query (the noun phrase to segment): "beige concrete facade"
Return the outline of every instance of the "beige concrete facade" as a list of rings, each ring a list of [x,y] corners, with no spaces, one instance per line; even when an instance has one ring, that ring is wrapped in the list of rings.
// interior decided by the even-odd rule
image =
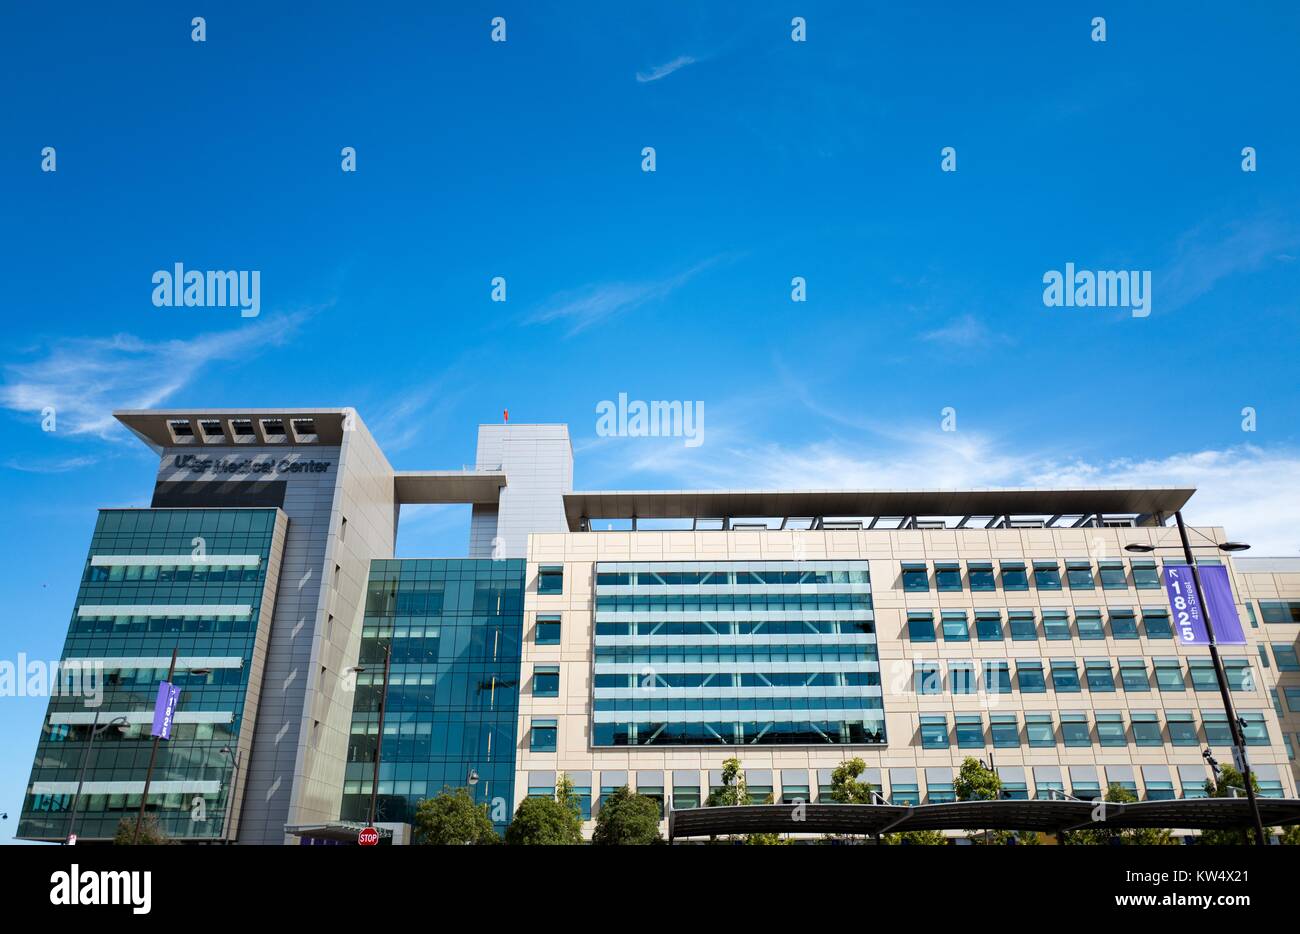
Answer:
[[[919,716],[929,714],[984,713],[1019,713],[1022,733],[1024,712],[1086,711],[1092,724],[1094,711],[1158,712],[1163,730],[1165,709],[1195,712],[1199,731],[1202,711],[1222,712],[1219,692],[1192,690],[1186,660],[1209,654],[1204,647],[1182,647],[1175,639],[1112,640],[1108,626],[1105,640],[1031,641],[910,643],[907,633],[908,610],[995,609],[1009,609],[1068,609],[1118,607],[1168,607],[1163,589],[1123,590],[1080,590],[971,592],[904,592],[900,578],[904,562],[1000,560],[1059,560],[1090,559],[1095,575],[1098,560],[1135,558],[1123,550],[1128,543],[1157,544],[1156,560],[1182,561],[1175,529],[1149,526],[1112,528],[784,531],[585,532],[530,535],[514,803],[526,797],[531,780],[555,772],[589,774],[594,802],[603,783],[599,773],[624,774],[634,788],[637,772],[662,773],[666,796],[672,794],[673,772],[697,775],[702,797],[708,795],[709,775],[732,755],[780,792],[782,770],[805,771],[815,801],[819,770],[829,770],[848,757],[861,756],[872,770],[916,768],[923,799],[926,767],[956,770],[964,757],[994,754],[997,768],[1024,767],[1032,796],[1034,766],[1059,767],[1070,791],[1069,766],[1132,766],[1142,795],[1142,766],[1166,766],[1179,796],[1190,769],[1180,774],[1178,766],[1205,768],[1199,746],[1177,746],[1139,747],[1130,739],[1124,747],[1078,747],[1030,748],[1023,739],[1019,748],[926,750],[919,744]],[[594,572],[596,561],[791,561],[797,560],[869,560],[888,739],[885,746],[751,746],[593,748],[590,743],[592,710]],[[1040,658],[1048,670],[1052,659],[1075,658],[1082,678],[1085,658],[1145,658],[1151,682],[1150,692],[1079,693],[1001,694],[915,694],[912,662],[918,659],[1007,659]],[[1300,596],[1300,572],[1249,576],[1230,571],[1249,645],[1222,647],[1223,656],[1249,662],[1254,688],[1232,692],[1239,712],[1257,713],[1265,717],[1271,745],[1250,747],[1251,762],[1263,776],[1280,778],[1286,795],[1295,795],[1296,779],[1288,764],[1282,733],[1300,731],[1300,716],[1280,724],[1269,693],[1278,673],[1261,665],[1259,645],[1281,639],[1295,640],[1299,625],[1252,628],[1241,600],[1246,597]],[[1179,657],[1187,689],[1161,693],[1154,681],[1151,659]],[[529,748],[529,725],[534,717],[558,720],[557,752],[532,752]],[[531,691],[531,672],[536,664],[560,666],[559,697],[535,697]],[[538,614],[562,614],[561,645],[537,645],[533,634]],[[563,594],[537,594],[538,565],[564,565]],[[1222,529],[1190,529],[1193,542],[1223,542]],[[1212,546],[1194,547],[1198,558],[1228,559]],[[1215,747],[1215,755],[1230,764],[1229,748]],[[1290,674],[1284,683],[1300,686],[1300,674]]]

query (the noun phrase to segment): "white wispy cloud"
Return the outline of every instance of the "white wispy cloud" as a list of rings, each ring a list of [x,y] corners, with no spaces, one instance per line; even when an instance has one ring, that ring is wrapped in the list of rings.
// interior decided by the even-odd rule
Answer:
[[[98,462],[99,458],[91,456],[75,456],[54,460],[24,460],[10,459],[4,464],[7,468],[27,473],[46,474],[53,474],[62,473],[92,465]]]
[[[49,406],[56,410],[56,432],[72,436],[89,435],[108,439],[118,437],[113,409],[157,408],[189,384],[205,367],[218,360],[243,360],[287,341],[310,312],[268,316],[226,331],[204,334],[188,339],[149,341],[131,334],[57,339],[33,359],[4,364],[4,383],[0,387],[0,406],[14,412],[38,415]]]
[[[965,349],[976,349],[997,344],[1009,343],[1010,339],[1008,335],[992,331],[984,322],[970,314],[964,314],[948,322],[941,327],[921,334],[920,338],[924,341],[952,346]]]
[[[697,59],[690,56],[679,56],[671,61],[651,68],[648,72],[637,71],[636,80],[640,83],[646,83],[656,81],[668,76],[686,66],[696,63]]]
[[[1161,306],[1167,310],[1174,310],[1209,292],[1221,281],[1240,274],[1258,271],[1273,263],[1294,262],[1296,249],[1300,247],[1300,230],[1293,224],[1267,217],[1260,217],[1227,226],[1202,225],[1179,238],[1173,259],[1164,269],[1159,270],[1155,286]]]
[[[669,295],[703,270],[717,262],[717,257],[699,263],[683,272],[663,279],[633,283],[619,282],[588,285],[577,290],[558,293],[527,319],[528,323],[568,322],[570,337],[614,315],[626,312]]]

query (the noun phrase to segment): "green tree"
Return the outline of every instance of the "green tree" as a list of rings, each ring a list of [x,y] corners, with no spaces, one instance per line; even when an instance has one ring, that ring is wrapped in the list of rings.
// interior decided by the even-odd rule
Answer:
[[[562,772],[558,780],[554,797],[529,797],[520,803],[506,831],[505,842],[510,845],[577,845],[583,842],[579,804],[570,781]]]
[[[1283,845],[1300,845],[1300,824],[1294,824],[1285,828],[1280,835],[1280,843]]]
[[[489,817],[487,803],[476,804],[468,790],[463,787],[453,789],[445,785],[441,792],[434,797],[421,800],[417,806],[414,822],[415,843],[427,845],[475,845],[500,843],[500,839]]]
[[[1245,782],[1241,772],[1231,765],[1222,765],[1216,777],[1205,781],[1205,790],[1208,796],[1218,798],[1238,796],[1245,796]],[[1239,827],[1224,829],[1207,829],[1200,834],[1199,842],[1204,845],[1253,845],[1255,841],[1253,824]],[[1259,791],[1256,775],[1252,771],[1251,776],[1252,788],[1257,796]],[[1277,832],[1274,828],[1264,827],[1265,837]]]
[[[740,760],[734,757],[724,760],[722,771],[722,785],[711,790],[705,802],[708,807],[749,805],[753,803],[746,784]]]
[[[998,800],[1002,789],[1002,782],[997,772],[976,758],[966,757],[963,761],[954,785],[955,794],[959,801],[987,800]],[[1040,841],[1038,835],[1032,832],[1005,830],[968,831],[967,837],[974,844],[1007,845],[1013,842],[1022,845],[1037,845]]]
[[[135,835],[136,820],[132,818],[122,818],[119,822],[113,840],[113,845],[131,845],[135,843],[142,845],[169,845],[173,842],[162,829],[156,817],[147,813],[140,825],[138,840]]]
[[[1103,826],[1098,828],[1090,828],[1071,832],[1064,835],[1063,843],[1069,845],[1176,845],[1177,843],[1170,830],[1162,828],[1115,828]],[[1133,803],[1138,800],[1135,794],[1119,784],[1110,784],[1104,798],[1105,802],[1122,804]]]
[[[841,763],[832,771],[831,799],[837,803],[858,804],[872,804],[874,787],[868,782],[861,782],[856,779],[866,770],[865,762],[860,758],[856,757]]]
[[[911,831],[900,833],[886,834],[881,837],[882,844],[887,845],[948,845],[948,839],[941,831],[933,830],[925,830],[923,831]]]
[[[600,807],[591,843],[598,845],[641,845],[663,843],[659,828],[660,820],[658,803],[652,798],[631,792],[626,785],[611,794]]]

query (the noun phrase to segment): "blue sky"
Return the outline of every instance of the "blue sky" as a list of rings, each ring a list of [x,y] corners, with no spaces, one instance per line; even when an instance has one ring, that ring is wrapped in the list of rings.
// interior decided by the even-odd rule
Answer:
[[[1300,126],[1295,117],[1300,12],[1293,4],[1007,4],[992,13],[963,4],[801,3],[785,4],[493,4],[316,5],[310,13],[264,5],[5,8],[0,25],[0,201],[7,308],[0,346],[0,482],[10,519],[0,542],[0,658],[58,657],[97,507],[148,504],[154,459],[108,417],[114,407],[355,405],[400,470],[472,463],[476,424],[501,419],[570,423],[580,488],[994,486],[1187,482],[1202,488],[1187,513],[1275,555],[1300,551],[1296,326],[1300,300]],[[260,270],[262,314],[243,320],[234,308],[154,308],[150,276],[178,261],[190,268]],[[704,401],[705,443],[595,436],[595,405],[623,391],[632,398]],[[1152,314],[1136,319],[1124,308],[1046,308],[1041,277],[1065,266],[1152,271]],[[13,834],[45,699],[1,698],[0,836]],[[426,509],[409,516],[400,545],[405,554],[457,555],[467,539],[463,509]],[[191,15],[207,16],[207,42],[191,42]],[[808,301],[790,302],[791,277],[806,277]],[[1090,41],[1092,16],[1107,17],[1107,42]],[[807,18],[807,42],[790,41],[790,18]],[[43,406],[57,407],[58,431],[40,431]],[[491,43],[489,21],[506,17],[507,42]],[[507,278],[507,302],[490,301],[492,277]],[[357,172],[340,171],[342,147],[357,149]],[[957,149],[957,172],[940,171],[942,147]],[[641,172],[642,147],[656,147],[657,172]],[[1241,171],[1242,147],[1256,147],[1258,171]],[[57,149],[57,172],[40,171],[43,147]],[[942,409],[956,409],[957,432],[940,431]],[[1245,406],[1256,409],[1257,431],[1241,430]]]

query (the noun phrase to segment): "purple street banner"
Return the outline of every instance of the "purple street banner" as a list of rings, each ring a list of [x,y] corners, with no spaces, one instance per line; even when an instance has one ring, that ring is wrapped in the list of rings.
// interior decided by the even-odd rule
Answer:
[[[160,683],[155,706],[151,735],[169,740],[178,699],[180,695],[180,688],[176,685],[165,681]]]
[[[1166,564],[1164,568],[1165,586],[1174,618],[1174,626],[1180,643],[1187,645],[1210,645],[1204,614],[1197,592],[1191,569],[1188,565]],[[1229,644],[1244,645],[1246,641],[1231,589],[1227,567],[1222,565],[1198,566],[1199,576],[1209,609],[1217,645]]]

